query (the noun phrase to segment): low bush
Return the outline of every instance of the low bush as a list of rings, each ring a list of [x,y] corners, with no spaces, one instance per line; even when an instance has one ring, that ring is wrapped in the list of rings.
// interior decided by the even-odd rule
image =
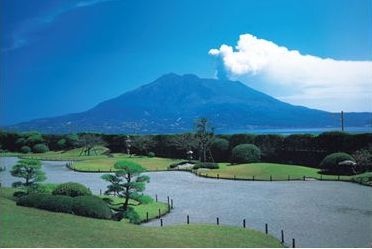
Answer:
[[[38,207],[39,208],[51,211],[58,212],[68,213],[72,213],[72,210],[73,198],[69,196],[59,196],[47,194],[44,195],[46,195],[41,202]]]
[[[24,191],[17,191],[13,193],[13,196],[17,198],[19,198],[27,195],[28,193]]]
[[[256,146],[252,144],[240,144],[242,145],[235,146],[232,151],[232,157],[231,159],[232,163],[250,163],[259,162],[261,158],[261,153],[260,149]]]
[[[141,222],[140,216],[138,214],[132,207],[128,207],[130,208],[125,212],[124,211],[123,217],[129,219],[129,222],[135,224],[140,224]]]
[[[36,208],[43,209],[56,212],[71,213],[72,213],[72,206],[73,198],[68,196],[54,196],[49,194],[31,193],[30,194],[20,197],[17,201],[17,205]]]
[[[155,153],[154,152],[150,152],[146,155],[149,157],[155,157]]]
[[[44,153],[49,151],[49,148],[44,144],[35,144],[32,149],[33,152],[36,153]]]
[[[355,162],[355,159],[350,155],[346,153],[342,152],[336,152],[338,153],[333,153],[325,157],[319,165],[322,171],[326,173],[337,174],[349,174],[353,172],[353,166],[351,165],[340,165],[339,163],[343,162],[344,161],[350,161]]]
[[[173,163],[169,165],[169,168],[175,168],[180,165],[186,164],[187,163],[194,164],[197,162],[194,160],[189,160],[187,161],[182,161],[177,163]]]
[[[202,162],[195,164],[193,167],[193,169],[205,168],[210,169],[218,169],[219,167],[217,163],[207,162]]]
[[[73,197],[80,196],[87,196],[92,195],[91,191],[86,187],[83,185],[79,183],[71,182],[66,182],[68,183],[63,183],[58,185],[53,191],[52,194],[55,195],[64,195]]]
[[[112,215],[111,209],[108,206],[106,202],[99,198],[95,196],[79,196],[74,198],[73,199],[73,203],[72,207],[73,213],[77,215],[95,218],[104,219],[111,219]]]
[[[31,148],[28,146],[23,146],[20,148],[20,152],[26,154],[31,152]]]

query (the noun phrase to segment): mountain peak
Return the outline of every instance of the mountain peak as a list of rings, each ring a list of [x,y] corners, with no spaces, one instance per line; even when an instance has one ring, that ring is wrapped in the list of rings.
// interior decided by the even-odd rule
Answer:
[[[238,81],[200,78],[193,74],[187,74],[181,75],[173,73],[163,75],[157,79],[132,91],[127,92],[115,98],[103,102],[88,111],[59,117],[36,120],[9,127],[18,130],[35,130],[52,133],[90,131],[112,133],[131,133],[135,132],[148,133],[171,133],[188,131],[192,130],[195,119],[206,116],[217,129],[222,130],[262,128],[319,127],[334,126],[338,125],[338,119],[334,119],[330,113],[287,104],[261,92],[257,91]],[[349,125],[360,126],[368,124],[369,118],[368,114],[354,114]]]

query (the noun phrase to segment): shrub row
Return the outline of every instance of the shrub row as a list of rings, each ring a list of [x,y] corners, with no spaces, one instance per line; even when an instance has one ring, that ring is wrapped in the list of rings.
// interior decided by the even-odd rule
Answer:
[[[218,169],[219,167],[218,168],[218,163],[208,162],[201,162],[196,164],[195,164],[193,168],[194,169],[204,168],[211,169]]]
[[[36,193],[31,193],[21,197],[17,201],[17,205],[42,209],[56,212],[69,213],[88,217],[104,219],[111,219],[111,210],[104,201],[97,197],[93,196],[83,196],[73,197],[61,195],[55,195]]]

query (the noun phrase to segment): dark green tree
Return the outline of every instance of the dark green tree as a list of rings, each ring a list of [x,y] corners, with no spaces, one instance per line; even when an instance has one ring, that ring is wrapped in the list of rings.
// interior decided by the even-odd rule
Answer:
[[[229,141],[223,138],[215,138],[211,143],[211,150],[214,160],[218,161],[216,162],[227,161],[228,157],[229,145]]]
[[[183,151],[185,156],[186,156],[188,151],[193,151],[197,149],[198,147],[198,141],[196,138],[195,134],[191,133],[184,133],[182,134],[178,134],[171,137],[169,144],[177,148],[178,150]]]
[[[32,187],[33,185],[37,185],[38,183],[43,181],[47,179],[46,178],[45,174],[41,169],[41,164],[39,160],[31,159],[26,159],[22,160],[20,160],[17,164],[13,166],[11,171],[10,172],[12,176],[22,178],[24,179],[24,183],[23,181],[14,182],[13,185],[15,187]]]
[[[124,199],[120,211],[127,212],[129,205],[134,205],[129,203],[130,199],[134,200],[141,204],[145,202],[149,199],[144,197],[141,193],[144,191],[146,182],[149,182],[150,177],[140,174],[146,171],[142,166],[133,162],[126,161],[122,160],[115,163],[114,168],[117,170],[114,175],[106,174],[101,178],[111,183],[108,187],[106,194],[112,193]]]
[[[147,155],[149,150],[155,146],[155,142],[152,137],[143,135],[141,136],[134,136],[132,139],[132,144],[139,152],[144,154]]]

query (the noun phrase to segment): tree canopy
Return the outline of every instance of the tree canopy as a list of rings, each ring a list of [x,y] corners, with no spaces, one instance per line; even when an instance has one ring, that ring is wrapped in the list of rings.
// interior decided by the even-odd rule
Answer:
[[[14,187],[24,186],[25,187],[29,187],[34,185],[45,180],[46,180],[46,178],[45,174],[41,169],[41,164],[39,160],[31,159],[25,159],[18,161],[18,163],[12,167],[12,169],[10,172],[12,176],[22,178],[24,179],[24,182],[20,181],[12,183]]]

